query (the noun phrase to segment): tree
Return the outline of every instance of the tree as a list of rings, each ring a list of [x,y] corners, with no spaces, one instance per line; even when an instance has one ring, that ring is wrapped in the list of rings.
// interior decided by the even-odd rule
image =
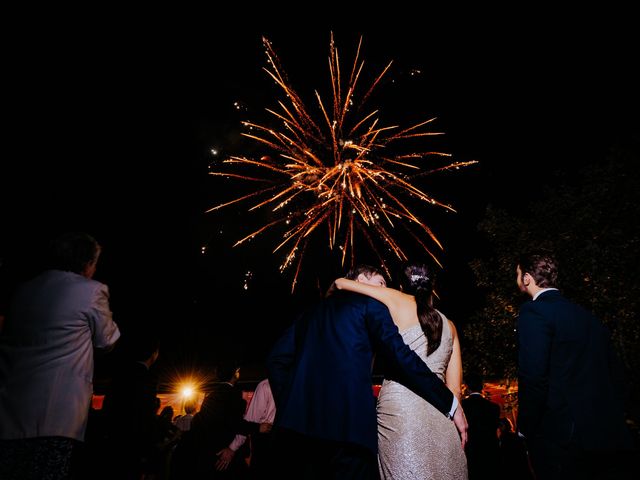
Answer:
[[[523,300],[515,286],[515,263],[518,252],[531,246],[551,247],[555,252],[561,265],[560,286],[566,296],[592,310],[611,330],[614,346],[622,361],[630,389],[631,398],[639,398],[640,370],[640,322],[638,318],[640,254],[640,151],[637,138],[628,144],[614,147],[605,163],[585,167],[573,182],[564,177],[555,182],[554,187],[543,192],[523,215],[490,206],[478,227],[485,242],[484,253],[470,263],[478,286],[484,293],[485,303],[463,328],[463,358],[467,368],[481,369],[489,378],[515,378],[517,365],[516,319],[519,306]]]

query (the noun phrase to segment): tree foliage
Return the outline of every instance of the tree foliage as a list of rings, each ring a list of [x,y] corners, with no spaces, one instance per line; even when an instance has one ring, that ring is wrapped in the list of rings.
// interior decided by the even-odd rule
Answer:
[[[538,197],[522,215],[489,206],[479,225],[479,230],[485,244],[480,255],[470,263],[477,285],[483,292],[484,304],[462,329],[464,367],[483,371],[486,376],[496,378],[515,378],[517,370],[517,340],[515,328],[519,306],[526,299],[517,291],[515,268],[516,256],[523,250],[538,246],[550,248],[556,252],[560,265],[559,287],[566,296],[594,312],[611,329],[614,346],[620,357],[633,390],[637,392],[640,378],[640,322],[638,317],[640,257],[640,158],[637,138],[626,145],[615,146],[604,163],[583,167],[573,182],[559,176],[552,188],[544,191],[527,190],[522,198]]]

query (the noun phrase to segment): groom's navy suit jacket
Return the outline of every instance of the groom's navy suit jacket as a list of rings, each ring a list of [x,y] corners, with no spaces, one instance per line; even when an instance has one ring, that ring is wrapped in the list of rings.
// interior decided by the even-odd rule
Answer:
[[[527,439],[560,445],[572,444],[587,450],[627,448],[630,444],[630,436],[625,424],[621,391],[619,367],[611,347],[608,331],[594,315],[563,297],[556,289],[544,292],[534,301],[529,301],[522,305],[518,320],[519,354],[518,429]]]
[[[423,361],[405,345],[386,307],[376,300],[359,294],[340,291],[322,301],[300,317],[276,344],[267,361],[270,382],[276,403],[276,425],[316,438],[333,441],[356,443],[377,452],[377,426],[375,398],[373,394],[371,372],[374,352],[383,355],[395,372],[395,379],[425,398],[444,414],[448,413],[453,403],[453,395],[436,375],[430,371]]]

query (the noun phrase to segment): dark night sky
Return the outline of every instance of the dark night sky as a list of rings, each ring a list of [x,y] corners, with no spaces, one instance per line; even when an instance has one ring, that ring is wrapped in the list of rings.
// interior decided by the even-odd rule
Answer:
[[[637,41],[626,24],[624,12],[605,18],[593,12],[592,18],[533,19],[529,24],[492,20],[465,22],[435,16],[408,24],[382,15],[390,23],[339,20],[282,26],[266,21],[262,27],[245,26],[234,17],[199,23],[172,21],[166,12],[161,23],[114,21],[25,26],[24,35],[16,37],[5,68],[5,111],[9,125],[4,131],[12,148],[4,151],[1,250],[6,278],[25,277],[37,268],[39,246],[54,233],[72,229],[90,231],[105,247],[96,278],[110,285],[115,318],[127,332],[143,327],[157,330],[165,342],[165,363],[204,362],[234,351],[245,361],[259,361],[273,339],[315,288],[310,276],[298,295],[288,295],[290,278],[278,275],[269,237],[245,249],[229,246],[243,233],[244,212],[232,208],[224,214],[204,215],[204,210],[222,200],[223,186],[207,175],[208,149],[216,145],[225,153],[241,153],[250,147],[239,136],[241,118],[260,119],[264,108],[275,106],[276,90],[261,69],[266,63],[260,35],[270,38],[293,85],[304,98],[315,88],[326,88],[329,33],[333,29],[345,66],[351,57],[360,34],[364,35],[363,56],[372,72],[394,59],[384,114],[397,119],[438,117],[437,125],[446,135],[438,142],[458,160],[479,160],[480,164],[435,183],[433,188],[460,212],[452,218],[434,217],[434,226],[446,247],[443,298],[459,316],[465,313],[460,300],[472,294],[465,262],[474,254],[474,224],[489,201],[514,209],[532,199],[559,172],[603,160],[610,145],[637,129],[638,96]],[[245,271],[254,272],[248,292],[242,288]],[[232,102],[241,100],[248,110],[238,114]],[[202,256],[199,248],[209,241],[209,254]],[[407,75],[413,68],[422,71],[418,77]]]

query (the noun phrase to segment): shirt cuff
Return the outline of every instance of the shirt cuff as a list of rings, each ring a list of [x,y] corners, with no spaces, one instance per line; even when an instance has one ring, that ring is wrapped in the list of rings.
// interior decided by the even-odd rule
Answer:
[[[234,438],[234,439],[231,443],[228,448],[235,452],[244,444],[246,440],[246,436],[241,435],[237,434]]]
[[[458,407],[459,403],[457,398],[454,394],[453,399],[452,407],[447,415],[447,416],[449,419],[453,419],[453,417]]]

